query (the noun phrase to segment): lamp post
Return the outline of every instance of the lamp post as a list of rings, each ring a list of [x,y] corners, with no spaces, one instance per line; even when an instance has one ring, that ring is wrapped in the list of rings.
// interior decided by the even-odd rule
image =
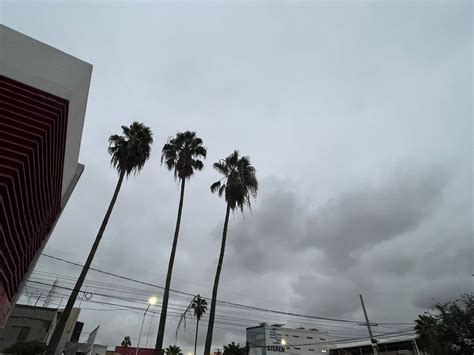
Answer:
[[[143,327],[146,315],[151,305],[154,305],[158,300],[158,298],[154,296],[148,300],[148,305],[144,313],[143,319],[141,325],[139,333],[137,345],[135,354],[138,355],[139,348],[141,337]]]

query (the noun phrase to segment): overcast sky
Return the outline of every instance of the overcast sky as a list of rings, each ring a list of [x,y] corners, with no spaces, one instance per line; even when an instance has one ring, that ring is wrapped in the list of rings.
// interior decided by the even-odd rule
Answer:
[[[236,149],[250,157],[259,174],[260,190],[252,212],[236,213],[231,218],[219,298],[233,302],[314,315],[362,319],[358,295],[363,293],[371,319],[388,322],[411,322],[435,300],[445,300],[473,290],[472,162],[472,3],[451,1],[251,2],[43,2],[5,1],[2,6],[2,23],[94,65],[79,162],[86,164],[84,172],[46,248],[47,253],[83,264],[111,197],[117,178],[106,151],[109,134],[120,133],[120,126],[138,119],[153,128],[155,142],[151,157],[142,173],[124,184],[93,266],[163,286],[175,224],[179,189],[170,172],[160,166],[160,151],[167,138],[182,130],[195,130],[209,148],[204,170],[193,177],[187,186],[172,288],[209,297],[217,262],[225,203],[209,191],[210,184],[219,178],[211,164]],[[101,324],[97,342],[115,346],[128,334],[136,341],[142,312],[83,310],[80,318],[88,331]],[[231,341],[245,342],[244,325],[215,329],[215,347]],[[43,257],[36,270],[76,277],[79,269]],[[91,272],[89,279],[129,286],[144,287]],[[186,352],[192,350],[192,329],[177,341]],[[169,319],[165,344],[173,344],[176,319]],[[145,327],[145,335],[154,345],[158,321]],[[105,307],[82,303],[83,308]],[[184,309],[183,300],[172,303]],[[207,330],[202,326],[201,344]]]

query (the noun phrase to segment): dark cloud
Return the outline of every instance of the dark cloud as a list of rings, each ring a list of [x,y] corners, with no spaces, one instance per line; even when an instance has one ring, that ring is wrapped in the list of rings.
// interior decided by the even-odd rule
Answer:
[[[363,249],[371,248],[377,244],[404,234],[418,227],[425,219],[429,217],[439,199],[446,182],[447,171],[438,169],[423,171],[403,168],[396,171],[380,186],[368,186],[343,193],[340,197],[331,200],[314,215],[309,217],[306,223],[306,235],[303,245],[312,247],[316,246],[324,250],[325,254],[332,264],[340,268],[347,268],[354,262],[358,252]]]
[[[429,303],[420,301],[429,291],[416,293],[416,289],[432,290],[431,297],[450,295],[469,290],[468,274],[472,264],[472,234],[467,230],[470,223],[469,210],[453,219],[451,201],[460,191],[447,186],[464,186],[466,181],[459,185],[459,180],[452,177],[451,166],[440,167],[426,166],[406,166],[402,169],[395,169],[378,184],[364,184],[331,199],[321,208],[314,210],[289,181],[271,179],[272,187],[261,191],[258,207],[250,217],[242,219],[232,227],[227,265],[229,277],[236,277],[245,269],[256,272],[260,275],[260,286],[278,278],[289,287],[288,301],[292,306],[313,314],[351,318],[361,316],[358,294],[371,295],[373,316],[386,320],[387,315],[415,318],[414,310]],[[394,296],[406,299],[404,312],[391,307]],[[436,230],[436,223],[444,223],[444,230]],[[409,247],[411,241],[416,241],[423,246]],[[453,273],[460,273],[456,282],[452,282]],[[436,284],[430,284],[433,277],[438,280]],[[281,279],[281,273],[292,276]],[[416,299],[412,307],[410,297]]]
[[[304,207],[295,191],[291,189],[291,182],[274,179],[269,179],[268,184],[264,180],[261,184],[265,190],[261,191],[257,208],[252,213],[248,213],[230,228],[231,236],[229,240],[229,247],[230,251],[229,262],[238,267],[242,267],[257,272],[286,268],[294,257],[295,247],[303,234]]]
[[[323,207],[315,211],[304,205],[301,198],[295,190],[291,190],[289,181],[273,181],[273,188],[261,193],[259,208],[250,218],[243,219],[234,229],[230,244],[234,252],[232,261],[243,267],[258,271],[270,270],[274,268],[291,268],[295,253],[316,249],[326,258],[327,264],[346,269],[356,261],[356,255],[359,251],[373,248],[377,244],[404,234],[416,228],[429,216],[440,198],[443,188],[447,182],[447,170],[436,169],[424,171],[413,168],[394,172],[379,186],[357,187],[329,200]],[[410,268],[410,262],[392,261],[393,272],[397,272],[397,264],[403,268]],[[263,253],[268,257],[262,258]]]
[[[473,291],[474,287],[472,276],[464,274],[458,274],[447,279],[434,281],[423,287],[417,291],[413,299],[414,305],[421,309],[427,309],[431,307],[436,303],[441,302],[446,302],[454,299],[464,293],[471,292]]]
[[[325,276],[300,276],[292,285],[295,295],[291,302],[296,307],[303,308],[312,314],[316,314],[329,317],[352,318],[360,309],[357,290],[358,289],[357,280],[353,280],[346,278],[336,278]]]

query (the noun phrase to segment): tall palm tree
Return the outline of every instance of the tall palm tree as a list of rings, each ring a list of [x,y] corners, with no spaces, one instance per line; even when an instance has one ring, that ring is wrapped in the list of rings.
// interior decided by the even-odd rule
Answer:
[[[197,137],[195,132],[186,131],[184,132],[178,132],[175,137],[170,138],[163,148],[161,160],[170,171],[173,170],[175,179],[179,179],[181,186],[180,198],[172,248],[170,256],[162,304],[159,326],[155,348],[155,355],[162,355],[162,350],[164,337],[170,286],[179,232],[184,197],[185,185],[185,181],[191,177],[195,171],[203,169],[203,164],[200,158],[205,158],[207,154],[207,149],[202,146],[203,142],[201,138]]]
[[[195,338],[194,351],[193,355],[196,355],[197,342],[199,325],[200,320],[204,313],[206,312],[207,308],[207,301],[198,294],[194,299],[192,302],[191,307],[194,311],[194,315],[197,319],[196,330]]]
[[[237,207],[243,212],[244,206],[252,207],[250,201],[251,197],[256,198],[258,187],[255,168],[251,165],[249,157],[245,156],[239,157],[239,151],[234,151],[231,155],[213,165],[216,170],[224,175],[220,180],[211,185],[211,192],[217,192],[219,197],[224,196],[226,203],[226,212],[223,229],[221,246],[219,259],[214,282],[209,319],[208,328],[205,345],[204,355],[209,355],[211,349],[218,287],[224,257],[227,234],[229,216],[230,210],[234,211]]]
[[[170,345],[169,347],[165,349],[165,354],[168,355],[180,355],[181,353],[181,348],[179,346],[175,345]]]
[[[151,147],[153,141],[151,129],[142,123],[134,122],[128,127],[122,125],[123,135],[110,135],[108,151],[111,156],[111,165],[118,171],[119,177],[114,193],[86,262],[82,269],[81,273],[69,298],[65,309],[60,318],[59,322],[54,331],[48,346],[46,353],[52,355],[61,350],[57,348],[64,331],[65,326],[94,257],[108,222],[119,193],[124,177],[132,174],[138,174],[143,168],[150,155]]]

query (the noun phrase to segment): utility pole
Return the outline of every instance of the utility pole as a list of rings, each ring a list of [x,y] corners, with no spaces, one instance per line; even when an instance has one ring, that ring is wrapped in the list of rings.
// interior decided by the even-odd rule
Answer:
[[[43,304],[43,307],[48,307],[50,303],[52,298],[54,295],[56,287],[57,287],[58,279],[56,279],[53,284],[52,287],[47,295]]]
[[[371,325],[368,318],[365,306],[362,295],[360,295],[360,299],[362,306],[369,334],[371,343],[373,348],[373,351],[374,355],[378,355],[377,345],[377,341],[376,340],[373,336],[371,328]]]

